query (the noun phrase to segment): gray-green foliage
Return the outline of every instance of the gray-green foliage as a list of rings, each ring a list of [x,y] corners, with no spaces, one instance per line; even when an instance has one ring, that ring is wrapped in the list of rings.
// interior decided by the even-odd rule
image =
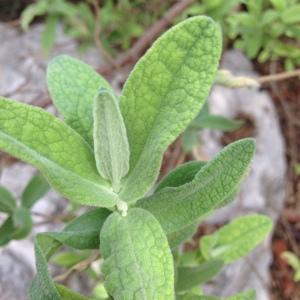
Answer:
[[[40,234],[36,237],[35,250],[37,274],[29,291],[30,300],[89,299],[71,291],[55,282],[48,271],[47,262],[58,248],[63,245],[79,250],[100,249],[105,288],[111,299],[161,299],[170,300],[194,293],[200,283],[210,279],[228,260],[221,256],[214,258],[216,244],[209,244],[213,257],[208,254],[188,265],[182,264],[177,254],[178,245],[191,237],[199,221],[227,202],[247,174],[255,149],[254,139],[240,140],[228,146],[209,162],[191,162],[177,168],[164,178],[151,195],[150,191],[157,178],[165,150],[196,116],[204,102],[214,81],[221,52],[221,36],[219,27],[208,17],[194,17],[174,27],[157,40],[135,67],[125,84],[119,103],[107,82],[93,70],[82,62],[67,56],[58,57],[49,64],[47,75],[49,90],[59,111],[65,117],[63,122],[43,110],[3,98],[0,99],[0,149],[36,166],[44,175],[53,187],[69,200],[79,204],[98,207],[73,220],[62,232],[51,232]],[[252,227],[254,239],[241,254],[246,254],[263,239],[266,232],[265,228]],[[227,240],[220,234],[219,242],[226,241],[226,248],[235,247],[240,241],[239,236],[229,230]],[[33,204],[28,195],[36,198],[39,193],[26,190],[23,196],[24,205],[29,207]],[[6,198],[0,202],[4,211],[14,210],[14,204],[8,204],[10,196],[6,194]],[[186,271],[193,280],[184,281]],[[198,293],[199,299],[209,299]],[[210,266],[210,272],[205,272]]]
[[[32,227],[32,219],[31,215],[30,210],[34,204],[46,194],[49,189],[48,182],[39,174],[33,176],[23,191],[20,201],[20,203],[18,203],[17,199],[13,196],[11,192],[4,187],[0,187],[0,212],[6,214],[6,218],[0,226],[0,246],[6,245],[8,243],[12,240],[17,240],[25,238],[31,231]]]

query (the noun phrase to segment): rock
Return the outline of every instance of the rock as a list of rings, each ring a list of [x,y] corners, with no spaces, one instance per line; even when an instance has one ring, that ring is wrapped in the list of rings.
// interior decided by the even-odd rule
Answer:
[[[223,115],[227,117],[234,117],[241,113],[250,117],[255,126],[254,138],[256,139],[257,149],[249,174],[243,183],[239,193],[232,204],[215,212],[208,220],[209,223],[222,224],[241,215],[252,213],[260,213],[268,215],[276,222],[283,206],[285,197],[285,175],[286,171],[285,146],[276,111],[271,98],[265,91],[257,89],[242,88],[234,90],[223,87],[215,86],[209,98],[209,102],[211,113]],[[268,239],[245,259],[240,260],[225,268],[221,275],[217,277],[213,284],[206,287],[207,292],[215,295],[226,296],[251,288],[257,289],[257,300],[269,299],[268,292],[266,288],[270,283],[269,267],[272,260],[271,241]],[[233,50],[225,53],[223,61],[223,68],[231,70],[235,75],[258,76],[253,71],[251,64],[240,51]],[[202,143],[201,150],[207,157],[212,157],[222,149],[222,133],[210,130],[204,130],[201,136]]]

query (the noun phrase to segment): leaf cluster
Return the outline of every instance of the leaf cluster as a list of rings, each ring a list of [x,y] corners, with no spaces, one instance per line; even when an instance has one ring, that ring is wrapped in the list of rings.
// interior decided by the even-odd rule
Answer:
[[[36,202],[42,198],[49,190],[49,186],[47,182],[41,174],[36,174],[38,175],[33,176],[27,185],[24,189],[21,196],[20,204],[19,206],[17,201],[10,191],[4,187],[0,187],[0,212],[1,212],[7,215],[3,223],[0,227],[0,246],[4,246],[12,240],[17,240],[25,238],[31,231],[32,227],[32,219],[31,215],[30,210]]]
[[[216,299],[196,292],[198,284],[207,280],[219,272],[222,266],[248,253],[270,232],[271,222],[266,216],[249,216],[234,221],[212,235],[203,238],[200,245],[202,259],[193,264],[177,263],[178,246],[192,236],[198,223],[214,211],[229,202],[247,173],[255,151],[254,139],[243,139],[230,144],[211,160],[207,162],[190,162],[176,168],[155,187],[165,150],[195,118],[205,101],[215,78],[221,53],[221,35],[219,26],[209,17],[193,17],[175,26],[158,39],[134,68],[124,86],[121,96],[117,97],[108,82],[86,64],[68,56],[59,56],[49,64],[47,72],[48,87],[54,103],[64,120],[60,120],[44,110],[4,98],[0,98],[0,149],[38,168],[53,187],[72,202],[82,205],[95,207],[68,224],[62,232],[50,232],[37,235],[35,246],[36,265],[37,273],[29,291],[29,298],[33,300],[43,299],[89,299],[72,291],[53,280],[48,270],[47,263],[56,250],[63,245],[79,250],[98,249],[101,255],[101,270],[109,299],[201,299]],[[253,291],[230,299],[254,299]],[[186,282],[186,272],[193,280]]]

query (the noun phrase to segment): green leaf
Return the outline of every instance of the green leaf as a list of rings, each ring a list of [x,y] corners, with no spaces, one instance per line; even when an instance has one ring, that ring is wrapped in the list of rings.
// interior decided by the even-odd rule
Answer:
[[[170,247],[172,250],[179,246],[179,245],[185,241],[186,241],[191,238],[196,231],[198,223],[198,222],[193,223],[195,224],[188,225],[178,230],[172,232],[167,235],[169,236],[167,236]]]
[[[49,188],[50,188],[48,183],[45,179],[41,174],[36,174],[38,175],[33,176],[23,191],[21,199],[22,206],[23,206],[29,209],[41,198],[48,192]]]
[[[178,298],[180,300],[254,300],[256,299],[256,295],[255,291],[251,290],[246,292],[240,293],[236,295],[224,298],[219,298],[214,296],[202,295],[197,295],[192,293],[188,293],[183,295]]]
[[[189,182],[193,180],[195,176],[206,163],[207,162],[197,161],[191,161],[177,167],[168,173],[161,181],[157,187],[155,191],[156,192],[157,192],[167,187],[178,187]]]
[[[10,215],[9,217],[5,219],[5,220],[0,227],[0,246],[6,245],[9,241],[13,239],[12,235],[13,235],[15,229],[14,228],[12,218]]]
[[[244,292],[225,298],[224,300],[255,300],[256,298],[256,292],[254,290],[251,290]]]
[[[46,18],[46,19],[43,31],[41,37],[41,46],[47,56],[51,51],[55,42],[56,32],[56,28],[59,20],[57,16],[53,15],[48,15]]]
[[[28,30],[28,28],[30,24],[34,19],[35,17],[40,16],[41,16],[47,13],[48,8],[48,4],[47,1],[40,1],[37,3],[35,3],[27,6],[26,9],[22,12],[21,17],[21,26],[24,30]]]
[[[68,251],[64,252],[62,252],[57,254],[51,258],[51,262],[59,266],[67,268],[70,268],[81,261],[85,259],[87,259],[90,254],[90,251],[88,251],[84,253],[79,253]]]
[[[128,172],[129,168],[129,148],[126,130],[122,116],[119,107],[118,101],[114,95],[109,89],[101,88],[95,99],[93,113],[94,125],[94,129],[93,133],[94,137],[94,147],[97,169],[102,177],[109,180],[112,184],[114,191],[117,192],[120,190],[121,180]]]
[[[217,130],[228,132],[234,131],[238,129],[244,124],[244,120],[236,120],[227,118],[223,116],[217,115],[207,115],[200,118],[198,118],[190,125],[192,128],[203,129],[205,128]]]
[[[298,5],[293,5],[287,8],[282,12],[281,17],[283,21],[287,24],[292,24],[300,22],[300,4],[296,4]]]
[[[30,287],[28,295],[31,300],[60,300],[62,299],[48,271],[47,262],[47,255],[51,254],[50,250],[44,250],[48,246],[49,240],[51,244],[51,239],[41,236],[43,235],[38,235],[35,242],[35,252],[36,266],[37,274],[32,283]]]
[[[267,234],[269,234],[272,228],[272,222],[270,218],[262,215],[247,215],[236,219],[227,225],[226,225],[211,235],[208,235],[201,238],[200,245],[202,255],[208,260],[214,258],[223,260],[226,265],[246,255],[265,239]]]
[[[0,98],[0,149],[20,159],[37,167],[43,174],[54,188],[58,190],[62,195],[79,204],[109,207],[113,206],[116,202],[116,195],[111,190],[107,182],[99,176],[96,168],[92,150],[84,140],[75,132],[61,121],[42,109],[3,98]]]
[[[218,66],[221,49],[221,33],[219,27],[209,18],[201,16],[191,18],[175,26],[158,39],[134,68],[125,85],[121,96],[120,105],[127,131],[130,148],[130,170],[120,197],[126,201],[134,201],[145,194],[153,184],[158,174],[163,154],[167,147],[185,128],[197,114],[206,98],[213,83]]]
[[[0,185],[0,212],[8,213],[11,214],[14,210],[16,207],[16,201],[14,197],[9,190],[8,191],[5,187],[1,187]]]
[[[197,145],[199,142],[199,131],[194,129],[188,128],[183,132],[182,137],[182,147],[184,152],[187,153],[191,153]]]
[[[136,205],[150,211],[159,221],[162,227],[168,235],[196,222],[202,217],[221,205],[237,188],[244,177],[247,173],[255,150],[255,144],[253,139],[244,139],[233,143],[224,148],[214,159],[205,164],[196,175],[192,181],[178,187],[169,187],[162,189],[153,195],[140,200]]]
[[[111,212],[108,209],[99,208],[90,211],[82,215],[71,222],[70,222],[62,232],[52,232],[44,233],[48,236],[58,241],[62,244],[67,245],[73,248],[78,249],[95,249],[99,248],[99,233],[106,219]]]
[[[287,4],[287,1],[285,0],[270,0],[270,1],[276,10],[281,11],[284,9]]]
[[[59,293],[62,300],[92,300],[91,298],[81,295],[80,294],[69,289],[62,285],[58,284],[56,284],[56,287]]]
[[[176,292],[188,291],[194,287],[199,285],[208,281],[214,277],[219,273],[223,266],[223,262],[220,260],[211,260],[209,261],[194,267],[178,267],[177,271]]]
[[[101,253],[104,259],[102,266],[102,271],[105,276],[105,286],[108,293],[115,299],[131,300],[134,299],[174,299],[174,281],[173,258],[165,235],[156,219],[149,213],[144,210],[138,208],[134,208],[129,210],[126,217],[121,216],[118,212],[113,213],[106,221],[100,233],[100,241]]]
[[[47,80],[49,91],[54,103],[58,110],[64,117],[65,122],[71,126],[76,131],[93,147],[93,116],[92,112],[94,99],[99,89],[103,87],[111,90],[110,84],[88,65],[74,58],[64,55],[54,58],[49,64],[47,70]]]
[[[14,212],[12,216],[12,220],[14,225],[14,232],[12,236],[15,239],[21,239],[25,237],[31,232],[32,226],[32,221],[30,213],[25,207],[18,207]]]
[[[88,249],[99,248],[99,233],[105,220],[110,213],[107,209],[99,208],[84,214],[70,223],[64,230],[63,232],[52,232],[40,234],[37,235],[35,243],[35,250],[37,274],[33,281],[29,291],[29,296],[31,300],[60,300],[64,299],[68,300],[73,298],[64,297],[69,294],[56,285],[55,285],[49,273],[47,265],[47,261],[60,246],[64,244],[77,249]]]
[[[300,260],[294,253],[287,251],[285,251],[282,255],[281,254],[282,258],[286,260],[288,264],[292,267],[295,273],[294,274],[294,281],[296,282],[300,281]]]
[[[155,193],[162,189],[168,187],[177,187],[182,185],[193,180],[195,176],[199,171],[205,164],[205,162],[196,161],[192,161],[184,164],[174,169],[165,176],[162,180],[157,187]],[[173,249],[180,245],[184,241],[188,240],[195,232],[197,227],[197,223],[186,226],[177,231],[175,231],[168,235],[168,241],[171,249]]]

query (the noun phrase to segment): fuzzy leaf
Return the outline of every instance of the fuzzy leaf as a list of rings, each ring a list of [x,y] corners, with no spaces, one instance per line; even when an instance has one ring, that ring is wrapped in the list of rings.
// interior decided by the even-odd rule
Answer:
[[[0,187],[0,212],[8,213],[11,214],[14,210],[16,207],[16,201],[14,197],[9,190],[8,190],[4,187]]]
[[[14,232],[12,236],[15,239],[21,239],[25,237],[31,232],[32,226],[32,221],[30,213],[25,207],[18,207],[14,212],[12,216],[12,220],[14,225]]]
[[[55,105],[60,113],[64,116],[65,122],[71,126],[75,130],[93,147],[93,118],[92,111],[94,99],[100,87],[104,87],[111,89],[110,84],[88,65],[74,58],[64,55],[62,55],[55,58],[49,63],[47,71],[47,81],[49,91]]]
[[[248,171],[255,149],[255,144],[253,139],[244,139],[233,143],[223,149],[215,158],[208,162],[200,170],[192,181],[178,187],[168,187],[161,190],[153,195],[143,199],[137,203],[138,206],[150,211],[158,220],[165,231],[168,235],[183,228],[190,224],[194,224],[201,217],[209,213],[214,209],[220,206],[237,188]]]
[[[224,226],[211,235],[204,236],[200,242],[201,254],[207,259],[215,258],[223,260],[226,265],[246,255],[265,239],[267,234],[272,230],[272,222],[270,218],[262,215],[247,215],[236,219],[227,225]]]
[[[214,277],[219,273],[223,266],[222,260],[211,260],[209,261],[194,267],[178,267],[177,273],[176,292],[180,292],[189,290],[203,283],[208,281]]]
[[[149,213],[142,209],[136,208],[129,210],[126,217],[121,216],[118,212],[113,213],[106,221],[100,233],[100,241],[101,253],[104,259],[102,270],[105,276],[105,286],[109,294],[115,299],[131,300],[134,299],[146,300],[174,299],[174,281],[173,258],[165,235],[156,219]]]
[[[116,195],[111,191],[107,182],[99,176],[96,168],[92,150],[84,140],[74,131],[64,123],[47,112],[41,109],[4,98],[0,98],[0,149],[20,159],[37,167],[43,174],[54,188],[58,190],[62,195],[79,204],[109,207],[113,206],[116,202]]]
[[[218,26],[209,18],[201,16],[189,19],[173,27],[154,43],[152,47],[136,65],[124,86],[120,101],[120,105],[127,131],[130,148],[130,171],[124,183],[124,188],[121,192],[121,197],[126,201],[134,201],[145,194],[153,184],[158,174],[163,154],[167,147],[185,128],[196,116],[207,97],[215,76],[221,52],[221,34]]]
[[[114,191],[119,192],[121,180],[128,172],[129,168],[129,148],[126,130],[122,116],[119,107],[118,101],[112,92],[105,88],[101,88],[94,101],[93,115],[94,123],[94,129],[93,133],[94,137],[94,147],[97,169],[102,177],[109,180],[112,184]]]
[[[156,189],[156,193],[164,188],[169,187],[178,187],[193,180],[195,176],[206,163],[201,161],[192,161],[181,165],[171,171],[163,178],[159,184]]]
[[[50,188],[48,183],[45,179],[41,174],[36,174],[38,175],[33,176],[23,191],[22,196],[22,206],[23,206],[29,209],[41,198],[48,192],[49,188]]]
[[[110,213],[107,209],[99,208],[84,214],[70,223],[62,232],[52,232],[40,234],[36,237],[35,246],[36,266],[37,274],[33,281],[29,291],[29,298],[32,300],[67,300],[72,299],[71,296],[75,299],[85,299],[79,295],[54,284],[54,283],[48,271],[47,262],[54,252],[63,244],[78,249],[90,249],[99,248],[99,233],[105,220]]]
[[[62,232],[52,232],[44,233],[48,236],[58,241],[62,244],[67,245],[73,248],[78,249],[95,249],[99,248],[99,233],[106,219],[109,215],[110,211],[102,208],[98,208],[90,211],[82,215],[74,220],[68,224]]]

